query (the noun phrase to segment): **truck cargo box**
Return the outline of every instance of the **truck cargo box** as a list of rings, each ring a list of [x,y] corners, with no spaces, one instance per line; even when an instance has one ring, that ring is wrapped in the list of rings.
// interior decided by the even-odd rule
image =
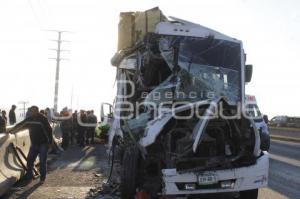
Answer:
[[[157,7],[156,7],[149,10],[147,10],[143,12],[124,12],[120,13],[120,18],[118,30],[118,51],[132,47],[136,42],[140,41],[144,37],[146,33],[153,32],[155,31],[155,28],[156,24],[162,21],[167,21],[166,17],[162,14],[161,10]]]

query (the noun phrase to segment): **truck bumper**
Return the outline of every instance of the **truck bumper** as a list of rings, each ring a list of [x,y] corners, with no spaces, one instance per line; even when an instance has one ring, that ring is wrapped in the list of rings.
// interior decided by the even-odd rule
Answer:
[[[268,182],[269,158],[268,153],[264,151],[262,156],[258,159],[255,165],[254,165],[232,169],[201,172],[201,175],[205,174],[209,175],[213,175],[217,178],[214,184],[199,185],[198,180],[199,173],[194,172],[190,173],[183,173],[179,174],[175,169],[166,169],[162,170],[163,176],[164,185],[163,194],[168,195],[187,195],[192,194],[211,193],[232,192],[236,192],[246,190],[255,189],[267,186]]]

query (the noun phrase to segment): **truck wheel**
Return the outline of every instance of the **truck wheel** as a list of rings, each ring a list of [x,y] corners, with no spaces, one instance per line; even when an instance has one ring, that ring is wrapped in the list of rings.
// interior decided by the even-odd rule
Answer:
[[[240,191],[240,199],[257,199],[258,197],[258,189],[254,189],[252,190]]]
[[[270,135],[266,133],[260,133],[261,144],[260,149],[264,151],[269,151],[270,145]]]
[[[125,151],[124,153],[122,165],[121,174],[121,178],[120,189],[122,197],[122,198],[127,199],[132,199],[135,197],[136,189],[137,166],[139,153],[136,147],[128,147]]]

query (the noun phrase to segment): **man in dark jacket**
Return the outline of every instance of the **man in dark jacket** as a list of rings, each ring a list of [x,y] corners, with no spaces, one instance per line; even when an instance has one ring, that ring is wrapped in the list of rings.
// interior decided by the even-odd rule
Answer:
[[[39,154],[40,166],[40,182],[43,183],[46,177],[46,169],[48,148],[51,143],[53,138],[52,135],[52,129],[47,119],[44,115],[40,114],[37,106],[32,106],[30,109],[31,115],[27,118],[21,122],[16,125],[11,131],[12,132],[16,131],[16,130],[24,127],[29,129],[29,132],[31,143],[30,149],[27,158],[27,171],[26,176],[30,181],[33,177],[33,171],[34,162]]]
[[[9,112],[9,121],[10,125],[14,125],[16,122],[16,117],[15,113],[16,105],[12,105],[11,110]]]
[[[60,125],[62,132],[62,147],[65,151],[68,148],[70,139],[70,135],[72,130],[73,123],[72,125],[72,116],[70,112],[66,109],[64,109],[62,113],[62,118],[63,118]]]
[[[85,145],[85,140],[87,127],[86,126],[87,120],[87,116],[85,112],[86,111],[81,110],[80,113],[80,115],[78,119],[78,132],[79,146],[84,147]]]
[[[4,133],[6,130],[6,122],[4,118],[3,118],[1,114],[0,113],[0,133]],[[1,109],[0,112],[1,113]]]
[[[87,135],[86,144],[88,145],[91,144],[89,143],[94,144],[95,130],[95,129],[97,125],[97,118],[94,114],[94,112],[95,111],[91,110],[88,115],[87,117],[87,121],[89,125],[89,127],[87,129]]]
[[[74,142],[75,137],[77,141],[77,144],[79,144],[78,133],[77,126],[78,128],[78,120],[77,115],[78,117],[77,109],[72,115],[72,125],[73,123],[70,139],[70,143],[73,144]]]
[[[2,117],[5,122],[5,126],[7,126],[7,119],[6,112],[7,111],[3,110],[0,112],[2,113]]]

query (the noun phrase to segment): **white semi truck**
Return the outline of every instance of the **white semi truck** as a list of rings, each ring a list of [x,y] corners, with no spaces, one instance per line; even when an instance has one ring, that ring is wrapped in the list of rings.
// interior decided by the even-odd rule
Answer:
[[[122,198],[133,198],[137,190],[145,191],[153,198],[163,195],[194,197],[198,195],[230,192],[237,193],[240,198],[257,198],[259,188],[267,186],[269,164],[268,147],[263,145],[260,129],[256,127],[255,120],[246,108],[245,84],[251,80],[252,72],[252,65],[245,65],[246,57],[241,41],[200,25],[176,18],[168,18],[164,17],[158,7],[144,12],[122,13],[119,28],[119,52],[112,58],[112,64],[117,67],[117,95],[109,119],[111,123],[109,145],[113,152],[115,158],[121,163],[120,178]],[[101,119],[105,119],[103,111]]]

